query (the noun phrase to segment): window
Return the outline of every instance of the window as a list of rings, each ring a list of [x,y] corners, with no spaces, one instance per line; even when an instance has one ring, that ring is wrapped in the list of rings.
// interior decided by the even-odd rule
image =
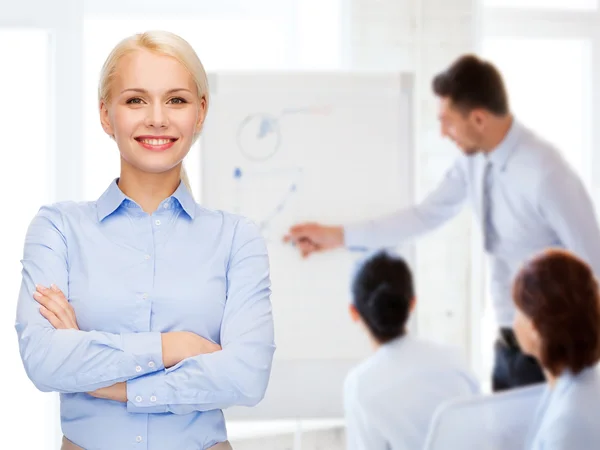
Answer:
[[[0,179],[0,189],[4,215],[0,237],[0,269],[7,296],[0,305],[0,340],[5,343],[4,364],[11,369],[3,371],[3,383],[6,388],[3,395],[3,403],[10,406],[10,425],[2,428],[3,448],[20,448],[25,438],[28,448],[44,449],[53,448],[58,440],[56,424],[50,417],[57,417],[56,395],[39,393],[27,377],[22,364],[16,343],[14,326],[16,305],[20,287],[24,237],[29,223],[41,205],[53,201],[50,195],[51,169],[49,150],[49,114],[50,102],[49,77],[49,38],[46,32],[34,30],[0,29],[0,60],[7,62],[0,72],[0,94],[4,107],[0,108],[0,130],[3,141],[3,175]]]
[[[293,65],[305,69],[335,70],[342,66],[342,28],[341,13],[343,0],[302,0],[296,2],[297,32],[295,37],[298,44],[298,61]]]
[[[592,115],[591,42],[585,39],[513,38],[485,38],[483,46],[483,54],[496,64],[504,76],[512,108],[517,117],[543,137],[556,145],[589,186],[591,180],[590,159],[591,151]],[[536,64],[530,64],[534,54]]]
[[[574,10],[590,10],[597,9],[598,5],[598,0],[484,0],[484,6],[495,7],[504,7],[524,9],[551,9]]]

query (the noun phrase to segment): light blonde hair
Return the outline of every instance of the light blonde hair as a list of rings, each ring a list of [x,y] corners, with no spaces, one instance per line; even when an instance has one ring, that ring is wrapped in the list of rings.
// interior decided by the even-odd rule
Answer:
[[[191,75],[196,85],[198,98],[205,100],[205,115],[208,110],[209,102],[209,90],[207,76],[203,65],[193,48],[186,40],[171,32],[156,30],[133,35],[124,39],[116,45],[107,58],[101,70],[98,91],[98,97],[99,103],[109,104],[111,100],[112,84],[114,80],[119,61],[125,56],[137,50],[144,49],[158,54],[175,58]],[[186,170],[182,163],[181,170],[181,180],[191,192],[190,185]],[[200,134],[201,130],[194,135],[192,143],[196,142]]]

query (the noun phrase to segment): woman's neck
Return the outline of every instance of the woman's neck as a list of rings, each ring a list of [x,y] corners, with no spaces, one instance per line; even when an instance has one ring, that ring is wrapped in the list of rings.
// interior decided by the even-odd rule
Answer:
[[[371,342],[371,346],[375,352],[381,348],[381,347],[394,341],[396,341],[400,339],[401,338],[406,336],[406,333],[403,333],[394,338],[389,341],[385,342],[387,343],[382,343],[376,339],[373,335],[369,333],[370,340]]]
[[[558,371],[556,375],[552,374],[549,370],[545,369],[543,370],[546,378],[548,384],[551,389],[553,389],[561,375],[562,375],[563,371],[562,369]]]
[[[162,201],[172,195],[178,187],[181,181],[181,172],[180,165],[167,172],[156,174],[143,172],[130,169],[122,164],[121,172],[118,185],[122,192],[138,204],[146,213],[151,214],[157,209]]]

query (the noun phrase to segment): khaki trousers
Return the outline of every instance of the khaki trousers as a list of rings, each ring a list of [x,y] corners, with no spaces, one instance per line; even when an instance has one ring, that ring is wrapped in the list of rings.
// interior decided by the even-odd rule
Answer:
[[[70,441],[65,437],[63,437],[61,450],[86,450],[78,446]],[[209,450],[233,450],[229,442],[228,441],[219,443],[209,448]]]

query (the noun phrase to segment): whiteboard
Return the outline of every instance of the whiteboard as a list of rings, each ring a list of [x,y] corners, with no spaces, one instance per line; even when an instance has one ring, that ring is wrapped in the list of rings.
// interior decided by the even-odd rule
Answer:
[[[269,389],[262,403],[255,408],[233,408],[225,412],[227,417],[239,419],[332,418],[343,416],[342,393],[344,378],[349,369],[372,353],[367,337],[348,315],[351,277],[359,261],[366,257],[362,252],[343,250],[316,255],[304,261],[292,246],[281,242],[284,234],[293,223],[313,220],[329,224],[338,224],[375,217],[392,212],[414,201],[414,170],[412,112],[412,78],[409,74],[389,73],[269,73],[217,73],[210,76],[211,98],[201,142],[202,203],[207,207],[244,215],[258,224],[267,242],[271,266],[273,312],[277,347]]]

